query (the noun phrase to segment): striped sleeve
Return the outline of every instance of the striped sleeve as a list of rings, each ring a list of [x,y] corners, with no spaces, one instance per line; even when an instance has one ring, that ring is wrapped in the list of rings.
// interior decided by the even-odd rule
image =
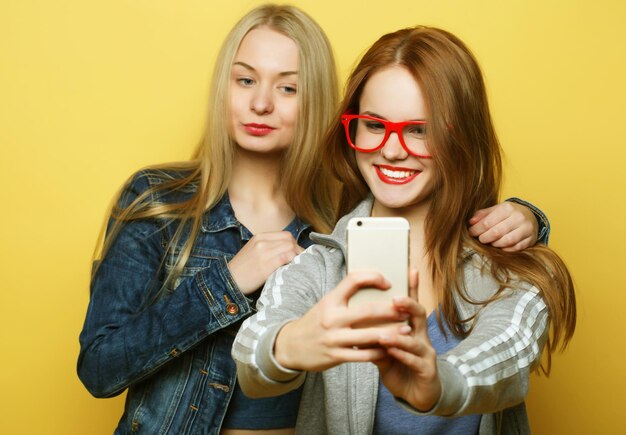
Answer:
[[[442,384],[442,395],[438,403],[428,414],[452,416],[493,413],[519,404],[525,400],[528,390],[530,373],[539,365],[542,351],[547,339],[549,320],[547,307],[537,288],[522,284],[519,288],[507,291],[503,297],[482,307],[475,321],[472,332],[455,348],[449,352],[439,356],[437,361],[440,379]]]
[[[232,355],[237,365],[239,383],[245,394],[251,397],[266,397],[284,394],[298,387],[304,382],[305,373],[284,368],[275,359],[273,355],[274,342],[279,331],[285,324],[302,316],[321,298],[323,285],[320,249],[325,249],[314,244],[299,255],[289,264],[278,269],[267,281],[257,304],[257,313],[244,321],[233,344]]]

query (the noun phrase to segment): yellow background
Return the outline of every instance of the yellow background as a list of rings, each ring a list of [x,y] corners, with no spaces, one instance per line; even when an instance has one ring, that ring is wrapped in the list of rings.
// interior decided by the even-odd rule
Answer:
[[[216,52],[229,27],[258,1],[170,0],[111,0],[104,2],[77,0],[0,0],[0,202],[2,206],[0,232],[0,387],[0,434],[111,434],[122,411],[123,398],[100,400],[90,397],[75,375],[78,338],[87,304],[90,256],[108,204],[119,185],[137,168],[150,164],[187,158],[201,134],[209,74]],[[619,1],[382,0],[328,1],[304,0],[296,3],[320,22],[335,47],[343,79],[357,56],[382,33],[416,24],[436,25],[456,33],[474,50],[485,71],[495,122],[507,156],[505,193],[518,195],[539,205],[549,216],[553,226],[551,244],[567,261],[576,279],[579,308],[578,330],[568,352],[555,358],[552,378],[533,377],[528,405],[534,431],[540,434],[626,433],[625,410],[626,277],[625,271],[626,104],[626,3]]]

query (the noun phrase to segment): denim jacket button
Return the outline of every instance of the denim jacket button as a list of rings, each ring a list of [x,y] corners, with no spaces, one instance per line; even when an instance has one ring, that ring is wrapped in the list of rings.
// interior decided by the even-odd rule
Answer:
[[[231,302],[232,303],[227,303],[226,308],[227,313],[231,315],[236,315],[239,311],[239,309],[237,305]]]

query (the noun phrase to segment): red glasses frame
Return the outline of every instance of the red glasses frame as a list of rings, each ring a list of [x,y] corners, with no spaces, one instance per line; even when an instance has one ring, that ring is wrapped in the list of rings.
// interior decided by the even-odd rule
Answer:
[[[404,141],[402,130],[407,125],[427,125],[427,121],[410,121],[394,122],[367,115],[342,114],[341,121],[343,125],[348,143],[352,148],[360,152],[371,153],[383,148],[392,132],[396,133],[404,150],[411,155],[421,158],[432,158],[432,155],[428,154],[420,154],[411,151]],[[385,134],[380,145],[372,149],[365,149],[357,147],[353,142],[350,136],[349,122],[354,119],[367,119],[379,122],[385,126]]]

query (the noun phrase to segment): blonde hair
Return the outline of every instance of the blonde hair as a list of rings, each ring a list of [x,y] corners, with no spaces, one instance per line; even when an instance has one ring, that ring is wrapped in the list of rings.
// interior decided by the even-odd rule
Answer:
[[[444,289],[441,302],[443,315],[455,334],[463,336],[467,333],[466,326],[472,319],[461,319],[455,304],[454,292],[471,303],[485,304],[502,296],[502,291],[518,280],[529,282],[539,288],[549,310],[551,331],[547,346],[547,362],[544,371],[549,373],[551,353],[561,345],[562,350],[573,336],[576,320],[576,305],[572,279],[565,265],[555,252],[544,246],[537,246],[515,253],[483,245],[469,235],[466,223],[475,211],[495,204],[498,200],[502,175],[501,150],[490,114],[482,73],[471,51],[457,37],[440,29],[419,26],[384,35],[365,54],[349,78],[344,99],[340,106],[340,113],[358,113],[360,98],[366,83],[376,72],[394,65],[402,66],[411,73],[423,92],[428,112],[428,143],[435,167],[432,200],[425,224],[425,245],[431,259],[431,274],[435,288]],[[337,215],[344,215],[369,193],[369,189],[357,166],[354,151],[347,145],[339,115],[329,130],[324,157],[325,163],[344,184]],[[461,257],[466,246],[487,257],[491,273],[500,284],[500,290],[490,301],[472,301],[466,294],[459,269]]]
[[[205,212],[213,207],[226,193],[230,180],[236,146],[229,134],[229,87],[232,65],[242,40],[252,29],[266,26],[292,39],[298,47],[298,119],[294,138],[284,155],[280,182],[288,203],[296,215],[309,224],[317,231],[326,232],[331,229],[335,218],[333,213],[338,190],[336,183],[320,163],[320,146],[324,133],[331,121],[338,101],[338,89],[336,68],[331,46],[324,32],[314,20],[301,10],[293,6],[268,4],[255,8],[242,17],[226,37],[215,63],[210,91],[206,132],[191,161],[153,166],[144,171],[156,174],[163,181],[142,193],[129,204],[114,204],[111,214],[114,222],[105,239],[101,252],[94,255],[94,259],[103,258],[125,222],[141,219],[156,218],[174,220],[178,223],[167,250],[179,252],[174,266],[165,279],[162,289],[172,285],[180,274],[192,251],[193,243],[200,230]],[[190,189],[194,191],[193,195],[183,202],[165,203],[157,201],[158,193]],[[132,178],[127,181],[125,188],[132,182]],[[171,170],[179,174],[173,177]]]

